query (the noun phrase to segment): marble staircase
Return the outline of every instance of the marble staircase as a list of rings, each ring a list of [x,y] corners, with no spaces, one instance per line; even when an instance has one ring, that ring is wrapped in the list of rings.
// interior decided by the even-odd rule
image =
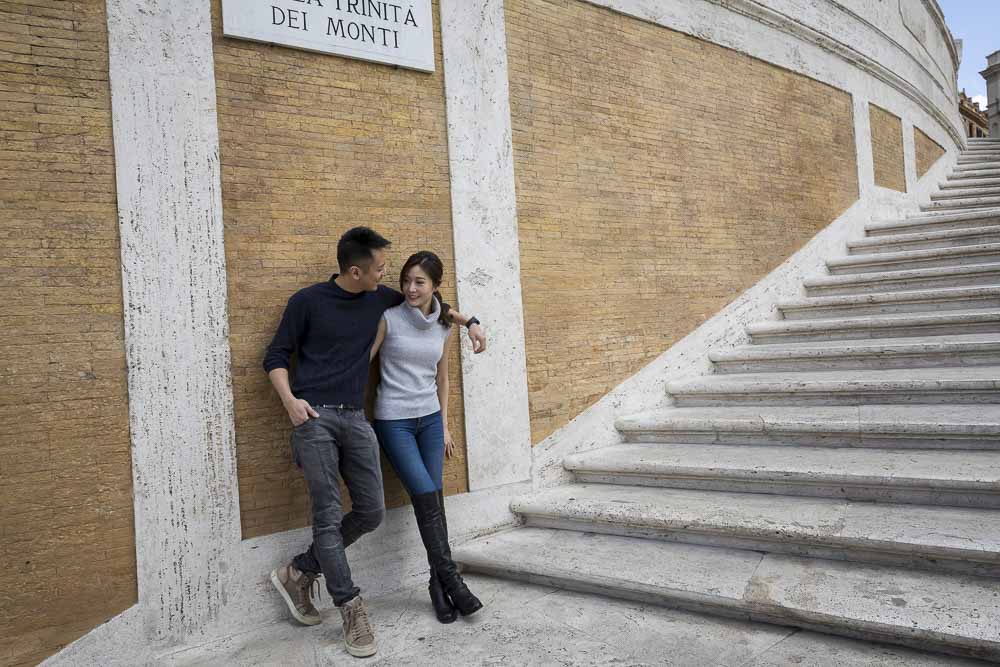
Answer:
[[[575,590],[1000,662],[1000,140],[972,140],[939,190],[916,216],[868,224],[865,238],[848,244],[846,256],[827,260],[828,274],[805,281],[802,298],[778,304],[778,319],[751,324],[747,346],[710,352],[713,374],[667,383],[670,407],[617,420],[621,444],[568,456],[563,463],[575,481],[516,500],[511,508],[524,521],[520,527],[463,544],[454,554],[464,569]]]

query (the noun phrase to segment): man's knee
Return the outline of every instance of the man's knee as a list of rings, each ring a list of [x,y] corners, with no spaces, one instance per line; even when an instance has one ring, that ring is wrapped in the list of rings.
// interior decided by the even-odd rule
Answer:
[[[351,511],[359,529],[365,533],[374,531],[383,522],[385,515],[385,511],[384,507],[377,507],[368,509]]]

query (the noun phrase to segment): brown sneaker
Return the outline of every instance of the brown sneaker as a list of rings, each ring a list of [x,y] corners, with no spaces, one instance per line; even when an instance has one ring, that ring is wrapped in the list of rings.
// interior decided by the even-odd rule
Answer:
[[[367,657],[375,654],[377,650],[373,631],[369,619],[365,602],[359,595],[340,607],[343,622],[345,649],[354,657]]]
[[[293,617],[302,624],[309,625],[315,625],[321,622],[321,616],[313,604],[311,590],[317,575],[299,571],[291,565],[286,565],[273,570],[270,575],[271,581],[286,603]]]

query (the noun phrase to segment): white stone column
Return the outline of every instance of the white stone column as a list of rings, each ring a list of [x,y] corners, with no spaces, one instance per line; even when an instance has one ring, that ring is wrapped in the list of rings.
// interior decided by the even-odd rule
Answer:
[[[901,123],[903,136],[902,141],[904,157],[904,173],[907,193],[912,193],[916,190],[918,179],[916,162],[914,128],[912,123],[904,119]]]
[[[863,199],[874,191],[874,163],[870,119],[869,101],[855,93],[852,97],[856,156],[858,175],[859,198]]]
[[[470,491],[529,479],[531,464],[531,447],[512,145],[503,0],[441,0],[440,7],[447,109],[452,208],[459,308],[465,313],[479,316],[488,329],[490,341],[487,353],[473,356],[468,341],[463,341],[462,356],[468,468]]]
[[[148,640],[167,641],[197,634],[223,607],[240,540],[228,330],[227,299],[210,4],[201,0],[156,0],[141,3],[108,0],[109,54],[121,253],[132,454],[140,627]]]

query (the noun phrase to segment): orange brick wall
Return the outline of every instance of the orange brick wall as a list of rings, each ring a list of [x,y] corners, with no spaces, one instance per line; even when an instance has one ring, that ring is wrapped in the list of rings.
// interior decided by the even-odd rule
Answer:
[[[917,177],[922,178],[930,169],[945,153],[945,149],[918,128],[914,126],[915,160],[916,158]]]
[[[0,2],[0,249],[0,284],[4,302],[0,366],[0,659],[2,665],[33,665],[134,603],[137,595],[122,304],[104,2],[23,2]]]
[[[533,441],[540,441],[677,341],[786,259],[858,198],[851,100],[849,94],[724,48],[575,0],[507,0],[506,14],[521,261]]]
[[[873,104],[869,105],[874,167],[874,179],[876,185],[906,193],[902,128],[900,118]]]
[[[386,282],[395,287],[405,258],[418,249],[434,249],[446,264],[444,297],[455,304],[447,135],[439,32],[436,27],[436,73],[430,74],[221,37],[221,4],[214,0],[213,9],[229,295],[240,500],[244,537],[254,537],[308,524],[309,500],[301,475],[291,462],[289,447],[290,425],[260,365],[288,297],[299,288],[326,279],[336,270],[336,241],[345,230],[359,224],[371,225],[394,242]],[[451,346],[451,389],[450,428],[458,446],[458,456],[446,462],[445,487],[447,494],[467,491],[461,385],[456,329]],[[405,493],[386,464],[386,491],[389,507],[405,503]],[[439,24],[436,2],[433,21]]]

